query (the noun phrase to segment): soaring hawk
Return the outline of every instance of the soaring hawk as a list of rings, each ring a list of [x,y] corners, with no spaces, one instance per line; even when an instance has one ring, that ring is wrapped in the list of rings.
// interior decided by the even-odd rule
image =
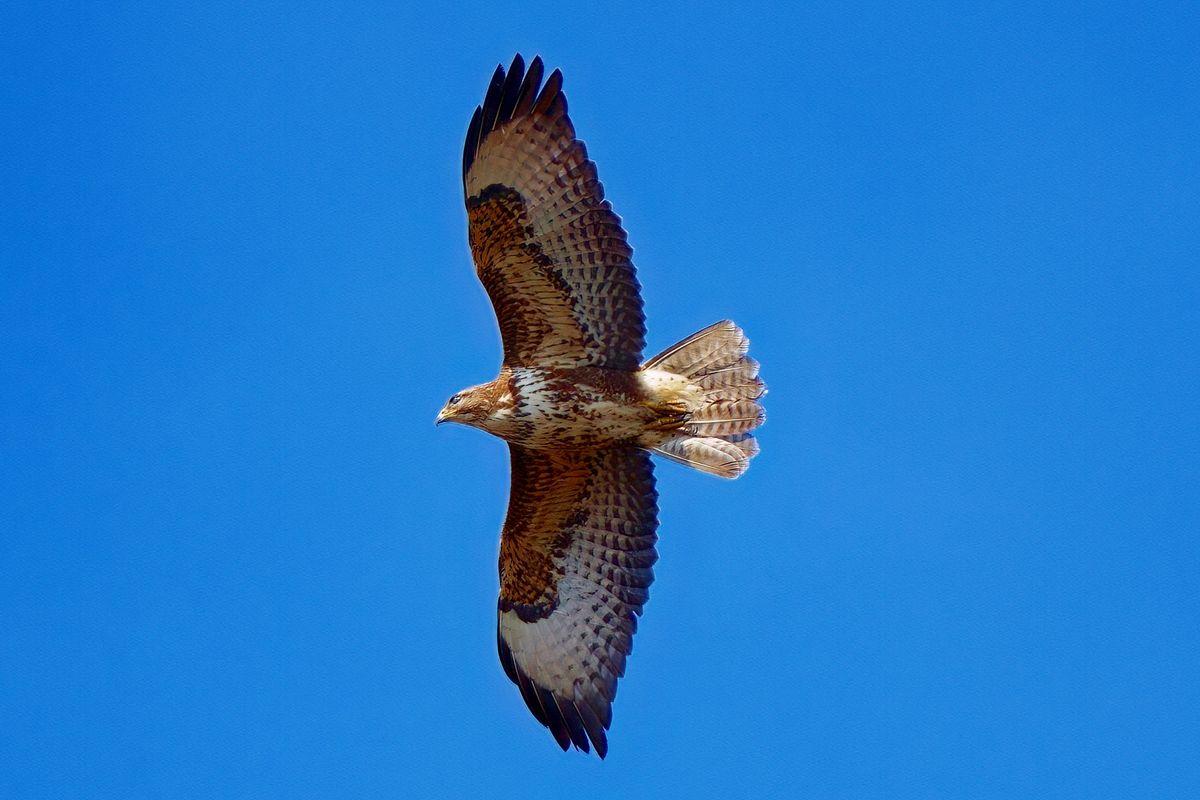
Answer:
[[[518,54],[507,72],[497,66],[482,105],[475,109],[464,146],[463,177],[471,249],[478,275],[492,301],[503,340],[503,360],[497,379],[453,394],[436,419],[474,426],[508,441],[511,455],[511,493],[499,551],[498,649],[502,665],[532,712],[565,751],[570,745],[605,756],[612,704],[654,573],[657,511],[651,452],[715,475],[736,479],[759,449],[751,433],[765,418],[758,400],[766,392],[742,331],[730,321],[716,322],[643,363],[644,315],[630,245],[567,113],[561,73],[555,69],[543,83],[543,61],[535,57],[527,69]]]

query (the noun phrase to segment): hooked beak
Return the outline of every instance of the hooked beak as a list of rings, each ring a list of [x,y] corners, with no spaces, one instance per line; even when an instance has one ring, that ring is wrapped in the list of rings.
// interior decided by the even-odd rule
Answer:
[[[435,426],[439,425],[453,417],[448,407],[443,407],[436,417]]]

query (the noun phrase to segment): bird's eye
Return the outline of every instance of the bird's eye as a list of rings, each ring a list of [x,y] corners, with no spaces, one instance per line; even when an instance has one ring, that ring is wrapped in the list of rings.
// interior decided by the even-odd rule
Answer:
[[[449,399],[449,405],[457,405],[461,401],[462,397],[461,393],[455,394]]]

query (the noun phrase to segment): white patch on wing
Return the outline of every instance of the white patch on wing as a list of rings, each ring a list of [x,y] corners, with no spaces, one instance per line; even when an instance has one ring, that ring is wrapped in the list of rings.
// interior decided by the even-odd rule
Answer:
[[[618,447],[571,454],[544,454],[513,446],[514,490],[501,547],[501,596],[498,619],[499,652],[502,663],[536,717],[548,726],[564,749],[568,740],[587,750],[585,733],[602,755],[607,749],[604,731],[609,725],[618,678],[623,674],[641,611],[648,598],[656,556],[656,496],[649,454],[633,447]],[[540,520],[563,534],[549,550],[551,586],[537,585],[541,599],[535,605],[515,605],[516,591],[506,594],[505,545],[516,546],[545,531],[512,523],[513,519],[528,520],[547,504],[555,509],[552,520]],[[586,481],[578,482],[580,467],[589,470]]]
[[[559,604],[548,617],[529,623],[523,622],[515,611],[502,611],[499,616],[500,631],[519,668],[537,684],[563,698],[594,703],[597,694],[609,703],[615,694],[616,679],[624,672],[625,653],[631,648],[632,626],[621,618],[632,613],[628,607],[591,580],[574,576],[564,576],[558,584]],[[611,645],[604,642],[611,633],[613,637]],[[606,614],[612,615],[607,625],[603,621]]]

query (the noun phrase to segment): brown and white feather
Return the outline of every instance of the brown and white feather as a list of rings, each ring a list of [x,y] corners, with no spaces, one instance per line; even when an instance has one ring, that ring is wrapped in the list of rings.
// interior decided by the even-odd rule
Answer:
[[[507,74],[498,66],[484,102],[472,120],[464,150],[464,190],[469,220],[469,237],[477,272],[494,305],[501,328],[505,364],[569,367],[598,366],[624,370],[636,370],[644,345],[644,315],[631,252],[620,218],[612,211],[583,142],[576,138],[557,69],[541,87],[542,61],[535,57],[527,74],[518,55]]]
[[[511,444],[512,492],[501,541],[498,647],[502,664],[536,718],[549,728],[564,750],[572,743],[586,752],[590,743],[602,757],[607,751],[606,733],[619,677],[623,676],[638,618],[648,597],[656,555],[657,498],[649,453],[634,447],[581,451],[533,451]]]

